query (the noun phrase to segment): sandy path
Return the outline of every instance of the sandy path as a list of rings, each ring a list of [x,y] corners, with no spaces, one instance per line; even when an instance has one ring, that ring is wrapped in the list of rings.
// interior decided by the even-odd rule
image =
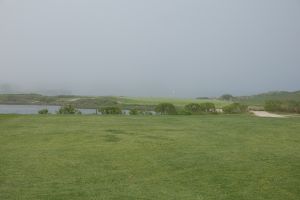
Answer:
[[[277,114],[270,113],[265,111],[251,111],[253,114],[259,117],[270,117],[281,118],[285,117],[285,116]]]
[[[68,101],[73,102],[79,100],[81,98],[74,98],[72,99],[71,99]]]

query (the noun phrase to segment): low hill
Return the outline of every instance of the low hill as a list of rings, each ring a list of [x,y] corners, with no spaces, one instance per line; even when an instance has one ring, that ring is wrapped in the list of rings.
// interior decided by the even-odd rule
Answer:
[[[221,107],[230,103],[222,100],[212,99],[196,99],[174,98],[169,98],[147,97],[135,97],[101,96],[77,96],[71,95],[49,96],[45,96],[38,94],[0,94],[0,104],[21,105],[56,105],[60,106],[66,104],[71,104],[79,108],[96,108],[104,106],[112,106],[117,105],[125,109],[138,108],[140,109],[153,110],[156,105],[160,103],[167,102],[171,103],[178,107],[182,107],[190,103],[197,103],[210,102],[214,103],[217,107]]]
[[[271,92],[263,93],[255,95],[249,96],[244,96],[236,97],[235,96],[234,101],[236,101],[250,105],[263,105],[266,100],[276,100],[285,101],[289,100],[296,101],[300,101],[300,91],[289,92],[287,91],[273,91]]]

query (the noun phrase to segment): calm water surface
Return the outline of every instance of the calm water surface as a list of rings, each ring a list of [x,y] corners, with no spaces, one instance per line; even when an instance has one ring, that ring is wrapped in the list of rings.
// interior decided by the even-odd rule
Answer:
[[[60,106],[52,106],[34,105],[0,105],[0,114],[38,114],[38,111],[42,109],[48,109],[49,111],[49,113],[54,114],[59,110]],[[82,113],[83,114],[95,114],[97,110],[93,109],[79,109]]]

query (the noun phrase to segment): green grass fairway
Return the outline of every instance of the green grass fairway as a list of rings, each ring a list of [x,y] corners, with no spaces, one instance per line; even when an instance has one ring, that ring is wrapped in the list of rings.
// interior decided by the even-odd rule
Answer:
[[[0,200],[24,199],[33,200],[84,200],[102,199],[127,200],[143,199],[188,200],[293,200],[300,199],[300,118],[279,119],[271,118],[259,118],[248,115],[215,115],[193,116],[44,116],[0,115]]]

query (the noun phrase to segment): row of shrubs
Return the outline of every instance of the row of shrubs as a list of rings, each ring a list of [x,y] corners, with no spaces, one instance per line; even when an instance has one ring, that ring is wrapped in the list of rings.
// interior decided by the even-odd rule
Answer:
[[[115,114],[123,114],[123,113],[120,107],[114,106],[106,106],[108,107],[103,107],[99,109],[96,110],[100,112],[100,113],[104,115]],[[63,106],[55,113],[63,115],[64,114],[82,114],[79,110],[72,105],[67,105]],[[148,111],[142,111],[135,109],[131,109],[129,112],[130,115],[135,115],[139,114],[148,115],[152,115],[152,112]],[[49,114],[49,110],[47,109],[42,109],[38,111],[38,114]]]
[[[57,114],[81,114],[80,110],[76,109],[73,105],[66,105],[62,107],[57,111]],[[38,111],[38,114],[49,114],[49,110],[47,109],[42,109]]]
[[[177,111],[174,105],[169,103],[164,103],[160,104],[156,107],[155,111],[160,114],[175,114],[192,115],[199,114],[212,113],[216,113],[221,112],[216,109],[215,104],[208,102],[204,103],[199,103],[201,104],[195,103],[191,103],[186,105],[183,110],[181,110]],[[233,103],[228,105],[227,105],[222,108],[221,111],[222,112],[229,114],[235,114],[247,112],[249,106],[238,103]]]
[[[265,102],[265,106],[264,107],[266,111],[277,112],[283,112],[296,113],[300,113],[300,102],[298,101],[285,101],[273,100],[269,100]]]
[[[156,112],[159,114],[164,115],[168,114],[172,115],[176,114],[189,115],[196,114],[211,113],[215,113],[216,111],[215,105],[212,103],[203,103],[199,104],[195,103],[191,103],[185,106],[183,110],[179,110],[179,112],[174,105],[170,103],[161,103],[156,106],[155,111]]]
[[[162,115],[177,115],[175,114],[184,115],[193,115],[209,113],[217,113],[217,109],[213,103],[208,102],[206,103],[192,103],[188,104],[182,109],[177,110],[173,104],[169,103],[162,103],[158,104],[155,108],[155,113]],[[270,100],[265,102],[264,109],[267,111],[278,112],[300,113],[300,102],[294,101],[286,101]],[[249,106],[238,103],[233,103],[228,105],[227,105],[222,108],[222,112],[230,114],[235,114],[247,112]],[[109,106],[107,107],[103,107],[98,109],[99,112],[104,115],[115,114],[122,114],[121,108],[117,106]],[[72,105],[65,105],[58,110],[57,114],[81,114],[81,112]],[[133,115],[152,115],[153,112],[136,109],[131,109],[128,114]],[[43,109],[37,112],[40,114],[49,114],[48,109]]]
[[[155,108],[155,112],[158,114],[163,115],[174,115],[178,114],[183,115],[193,115],[209,113],[217,113],[217,109],[213,103],[208,102],[206,103],[191,103],[186,105],[182,111],[182,109],[178,110],[176,108],[173,104],[169,103],[162,103],[158,104]],[[240,103],[234,103],[223,107],[223,112],[226,113],[242,113],[247,111],[247,106],[239,104]],[[120,107],[116,106],[110,106],[106,107],[103,107],[98,109],[99,112],[104,115],[117,114],[122,114],[122,111]],[[58,110],[57,114],[81,114],[81,112],[72,105],[65,105]],[[136,109],[131,109],[128,114],[133,115],[152,115],[153,113],[154,112],[140,110]],[[48,110],[47,109],[43,109],[39,111],[39,114],[48,114]]]
[[[169,103],[164,103],[160,104],[156,107],[155,111],[160,114],[178,114],[189,115],[198,114],[213,113],[217,113],[217,109],[213,103],[207,102],[208,103],[203,103],[199,104],[195,103],[191,103],[185,106],[183,110],[177,111],[174,105]],[[222,108],[222,112],[230,114],[235,114],[247,112],[248,108],[248,106],[237,103],[232,103]]]
[[[158,114],[163,115],[177,115],[175,114],[188,115],[202,114],[209,113],[217,113],[216,107],[213,103],[207,102],[208,103],[203,103],[199,104],[195,103],[191,103],[186,105],[183,110],[178,111],[174,105],[170,103],[162,103],[158,104],[155,108],[155,112]],[[242,113],[247,111],[247,106],[238,103],[234,103],[223,107],[223,112],[232,114],[237,113]],[[98,110],[103,114],[122,114],[122,110],[118,107],[105,107]],[[129,112],[130,115],[146,114],[148,113],[147,112],[135,109],[131,109]],[[147,114],[151,114],[151,112],[150,112]]]

